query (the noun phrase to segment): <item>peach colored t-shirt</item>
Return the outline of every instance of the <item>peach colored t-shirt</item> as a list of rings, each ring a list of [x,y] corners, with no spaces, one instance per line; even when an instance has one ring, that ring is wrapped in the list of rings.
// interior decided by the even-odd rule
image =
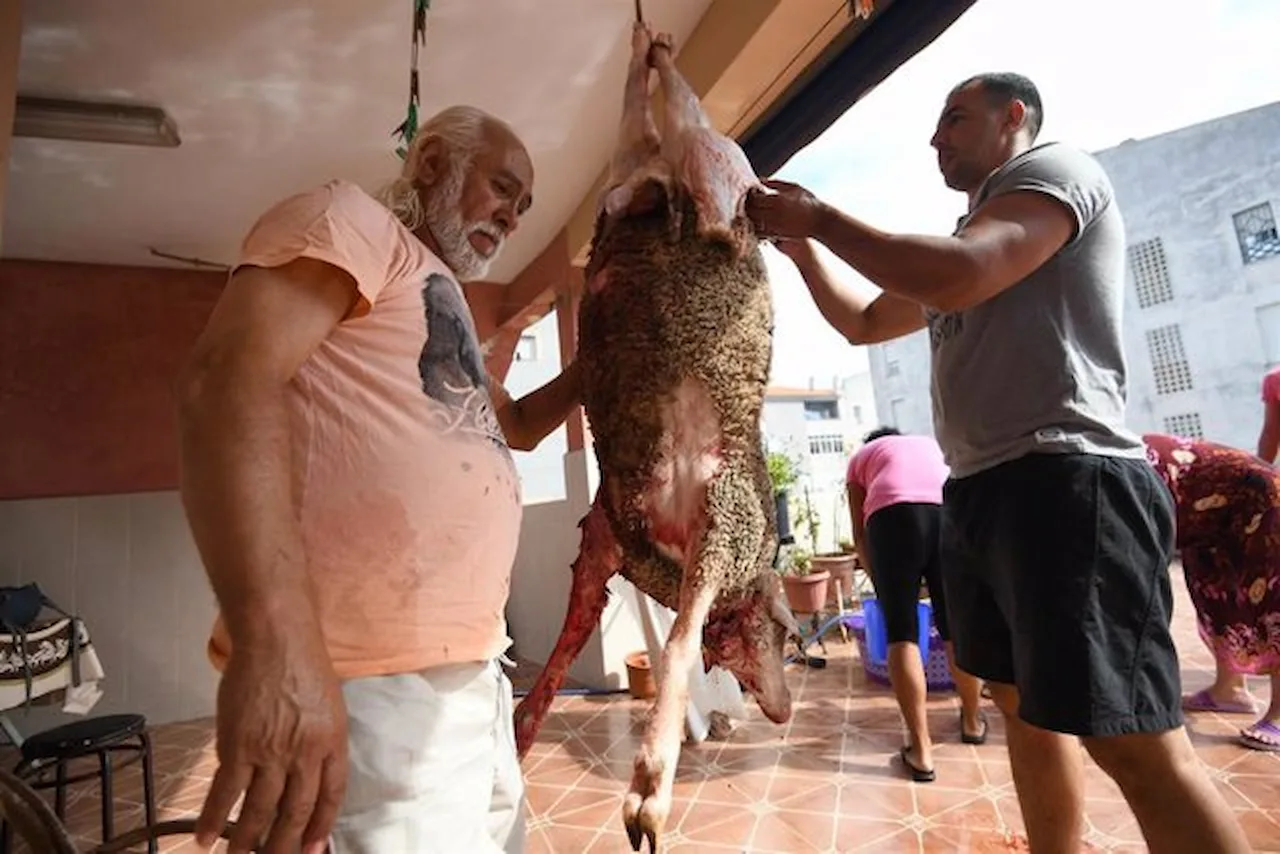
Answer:
[[[509,647],[504,614],[522,514],[519,478],[494,412],[474,321],[453,273],[382,206],[353,183],[338,180],[281,202],[261,217],[244,241],[239,264],[274,267],[303,256],[325,261],[351,273],[361,295],[356,307],[303,365],[289,388],[294,496],[310,571],[317,591],[319,618],[337,673],[344,678],[410,672],[447,663],[487,661]],[[231,641],[220,618],[208,645],[215,667],[225,667]]]

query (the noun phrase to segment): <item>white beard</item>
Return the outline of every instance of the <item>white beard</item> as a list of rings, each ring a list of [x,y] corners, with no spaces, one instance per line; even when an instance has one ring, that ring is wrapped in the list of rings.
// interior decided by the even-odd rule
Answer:
[[[438,186],[426,201],[424,208],[425,225],[437,242],[442,258],[460,281],[475,281],[485,276],[493,259],[501,252],[505,237],[500,229],[487,222],[469,223],[463,221],[460,205],[467,163],[455,159]],[[483,233],[495,242],[495,250],[490,258],[484,258],[467,239],[474,233]]]

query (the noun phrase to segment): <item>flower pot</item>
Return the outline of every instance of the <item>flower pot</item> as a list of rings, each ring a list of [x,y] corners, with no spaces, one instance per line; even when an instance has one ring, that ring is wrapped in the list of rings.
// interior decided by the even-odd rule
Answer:
[[[627,655],[625,661],[628,677],[628,690],[633,698],[641,700],[653,699],[656,695],[656,684],[647,651],[636,651]]]
[[[814,570],[828,572],[834,581],[839,583],[839,590],[846,600],[853,598],[854,573],[856,565],[856,556],[849,554],[829,554],[825,555],[815,555],[811,559]],[[829,587],[829,599],[832,604],[836,606],[837,586],[833,582]]]
[[[782,580],[791,611],[803,614],[815,614],[821,612],[826,601],[830,573],[826,571],[812,571],[804,575],[785,575]]]

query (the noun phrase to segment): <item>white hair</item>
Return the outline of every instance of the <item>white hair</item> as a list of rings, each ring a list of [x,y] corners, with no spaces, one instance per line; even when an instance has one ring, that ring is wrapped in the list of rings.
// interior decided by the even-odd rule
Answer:
[[[410,230],[416,230],[424,224],[426,214],[418,191],[416,170],[420,162],[422,149],[432,140],[442,141],[451,156],[450,170],[463,174],[484,142],[486,131],[495,126],[506,127],[499,119],[475,107],[459,105],[446,108],[429,118],[418,130],[407,150],[400,176],[379,190],[375,197],[385,206]]]

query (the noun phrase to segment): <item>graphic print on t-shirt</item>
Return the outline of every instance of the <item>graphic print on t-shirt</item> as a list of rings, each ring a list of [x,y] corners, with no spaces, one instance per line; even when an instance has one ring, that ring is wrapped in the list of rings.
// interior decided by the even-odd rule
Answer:
[[[423,392],[444,407],[448,419],[442,426],[446,434],[457,430],[483,436],[505,447],[505,439],[493,411],[487,388],[487,375],[475,328],[459,287],[446,276],[434,272],[428,276],[422,292],[427,330],[426,340],[419,359],[419,371]]]

